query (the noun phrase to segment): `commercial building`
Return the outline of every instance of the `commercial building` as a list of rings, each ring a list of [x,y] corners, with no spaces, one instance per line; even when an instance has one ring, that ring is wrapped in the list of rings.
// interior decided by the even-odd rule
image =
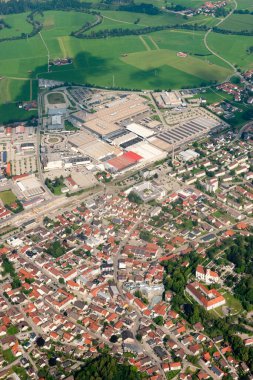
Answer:
[[[154,131],[139,124],[135,123],[132,123],[126,126],[127,130],[128,130],[143,138],[147,138],[152,136],[153,134],[154,136]]]
[[[123,124],[126,125],[131,122],[133,118],[141,115],[145,115],[149,111],[149,107],[146,103],[146,100],[135,94],[131,94],[120,99],[106,104],[103,108],[92,114],[88,114],[83,112],[78,114],[74,115],[82,124],[85,128],[93,133],[97,134],[101,138],[108,139],[123,128]]]
[[[150,143],[146,141],[142,141],[137,143],[126,148],[126,150],[130,150],[141,156],[143,158],[143,162],[149,162],[161,160],[167,157],[167,152],[163,151],[160,149],[150,144]]]
[[[141,156],[133,152],[129,151],[130,152],[126,152],[119,156],[111,159],[106,162],[106,167],[109,171],[114,172],[119,172],[127,169],[138,163],[142,158]]]
[[[213,119],[209,116],[202,116],[193,118],[187,121],[180,121],[180,119],[172,121],[173,125],[176,124],[178,125],[170,129],[164,131],[157,136],[170,144],[174,143],[176,145],[192,140],[205,134],[211,130],[220,128],[221,122],[217,120]]]
[[[188,149],[188,150],[180,152],[178,155],[179,160],[185,162],[187,162],[195,160],[200,156],[199,153],[195,152],[194,150]]]
[[[64,123],[62,117],[62,115],[57,115],[59,114],[51,116],[49,122],[48,127],[47,127],[50,132],[55,131],[53,132],[57,131],[56,132],[64,129]]]
[[[163,198],[166,194],[166,191],[162,188],[149,181],[146,181],[139,185],[133,186],[132,188],[128,190],[129,194],[132,191],[138,195],[144,202],[148,202],[153,200],[155,199],[159,199]]]
[[[22,176],[18,176],[13,178],[13,179],[16,183],[19,189],[22,193],[24,197],[28,199],[29,198],[34,197],[40,195],[44,193],[44,191],[39,181],[35,176],[36,175],[24,175]]]

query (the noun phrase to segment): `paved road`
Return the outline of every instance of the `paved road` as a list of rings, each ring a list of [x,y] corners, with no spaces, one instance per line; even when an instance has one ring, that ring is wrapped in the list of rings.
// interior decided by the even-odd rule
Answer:
[[[240,73],[238,72],[236,67],[229,61],[221,56],[213,50],[212,50],[208,44],[207,39],[209,35],[213,30],[213,28],[210,28],[206,33],[204,37],[204,42],[205,46],[208,50],[211,53],[215,56],[222,60],[224,62],[229,66],[231,67],[235,74],[236,74],[241,77],[244,81],[244,79]],[[236,0],[234,0],[235,7],[230,11],[226,17],[218,22],[215,26],[216,27],[220,26],[223,22],[233,15],[234,12],[237,8],[237,4]]]

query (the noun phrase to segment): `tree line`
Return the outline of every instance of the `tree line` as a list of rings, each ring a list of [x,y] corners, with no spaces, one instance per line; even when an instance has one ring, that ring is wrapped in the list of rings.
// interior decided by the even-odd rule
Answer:
[[[10,37],[0,38],[0,42],[15,40],[25,39],[26,38],[30,38],[34,36],[42,30],[43,25],[37,20],[35,18],[36,15],[42,13],[38,11],[33,11],[27,16],[26,21],[30,24],[31,24],[33,28],[31,32],[29,33],[22,33],[19,35]]]
[[[206,25],[201,25],[193,24],[195,25],[185,24],[176,24],[174,25],[153,26],[136,29],[122,28],[107,29],[96,31],[92,31],[88,34],[79,33],[75,32],[74,35],[75,37],[85,39],[100,39],[110,37],[118,37],[132,35],[139,35],[146,34],[158,31],[166,30],[171,29],[182,29],[198,31],[205,31],[208,29]]]
[[[78,10],[101,9],[107,9],[123,11],[143,13],[152,15],[156,15],[161,12],[159,8],[151,4],[142,3],[140,4],[136,4],[132,1],[122,1],[118,2],[112,1],[107,1],[99,3],[85,2],[78,0],[48,0],[36,2],[32,0],[10,0],[6,2],[0,2],[0,14],[4,15],[9,14],[14,14],[32,11],[60,10]]]
[[[250,11],[247,9],[243,10],[236,10],[235,9],[234,14],[248,14],[253,15],[253,11]]]
[[[213,32],[223,34],[241,35],[244,36],[253,36],[253,30],[245,30],[237,31],[224,29],[216,27],[214,27],[213,30]]]

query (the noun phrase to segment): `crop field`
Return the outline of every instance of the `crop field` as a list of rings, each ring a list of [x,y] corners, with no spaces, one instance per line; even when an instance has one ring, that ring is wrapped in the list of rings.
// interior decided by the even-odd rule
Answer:
[[[238,9],[247,9],[251,11],[253,11],[253,4],[252,0],[239,0],[237,1],[238,5]]]
[[[224,23],[222,23],[222,29],[230,30],[235,31],[243,31],[247,30],[249,31],[253,31],[253,15],[249,15],[245,14],[246,15],[237,14],[233,14],[229,19],[224,21]]]
[[[221,60],[210,53],[205,46],[203,41],[205,32],[179,29],[173,30],[165,30],[148,34],[98,39],[84,39],[72,37],[71,32],[79,30],[85,23],[94,21],[96,16],[80,12],[48,11],[41,16],[35,16],[43,25],[41,32],[32,38],[2,42],[0,52],[0,104],[22,100],[29,100],[36,95],[35,80],[41,77],[77,83],[87,83],[105,87],[111,87],[114,79],[115,86],[130,89],[157,89],[180,88],[204,85],[211,81],[223,81],[232,73],[230,67]],[[100,11],[104,17],[103,22],[91,30],[96,31],[105,29],[122,28],[133,29],[154,26],[196,23],[200,25],[214,25],[218,20],[212,17],[200,15],[195,17],[186,19],[180,15],[165,13],[153,16],[141,13],[110,11]],[[242,68],[248,68],[253,67],[252,58],[246,51],[252,44],[251,37],[227,35],[212,33],[208,37],[208,42],[211,48],[223,57]],[[26,22],[26,14],[6,16],[6,22],[11,25],[11,29],[3,29],[0,34],[7,32],[17,36],[32,26]],[[47,72],[47,52],[46,45],[50,54],[50,59],[68,57],[73,59],[73,64],[52,68],[50,73]],[[187,53],[187,58],[181,58],[176,55],[181,51]],[[164,7],[164,1],[149,2]],[[15,116],[19,110],[25,116],[25,111],[15,109]],[[195,4],[202,1],[189,0]],[[234,23],[232,18],[226,22]],[[233,15],[238,18],[245,15]],[[30,84],[30,78],[35,79]]]

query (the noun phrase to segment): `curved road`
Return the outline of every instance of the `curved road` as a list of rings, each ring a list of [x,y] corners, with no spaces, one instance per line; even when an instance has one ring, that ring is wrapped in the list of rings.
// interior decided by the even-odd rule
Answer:
[[[210,28],[206,33],[204,37],[204,42],[205,46],[208,50],[212,54],[220,59],[228,65],[233,69],[234,73],[238,74],[238,72],[235,66],[230,62],[224,58],[214,51],[208,46],[207,39],[208,35],[213,31],[213,28]],[[215,26],[216,27],[217,27],[221,24],[231,16],[232,16],[234,12],[237,8],[237,4],[236,0],[234,0],[235,7],[230,11],[226,17],[218,22]],[[241,75],[240,76],[241,78]]]

